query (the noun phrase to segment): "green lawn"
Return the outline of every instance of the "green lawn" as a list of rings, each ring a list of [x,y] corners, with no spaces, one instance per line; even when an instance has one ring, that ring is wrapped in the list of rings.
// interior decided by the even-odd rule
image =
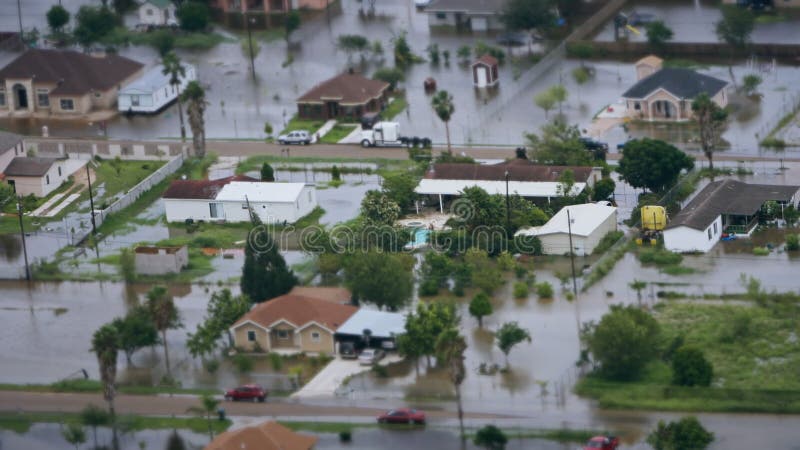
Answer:
[[[343,125],[337,124],[326,134],[321,138],[321,142],[333,144],[337,143],[341,140],[347,136],[354,130],[357,125],[353,126]]]
[[[92,179],[92,186],[96,191],[101,186],[104,188],[102,194],[98,193],[95,195],[94,201],[97,209],[106,203],[111,204],[118,194],[123,194],[142,181],[166,163],[162,161],[122,161],[114,162],[110,160],[104,160],[98,166],[93,168],[96,177]]]
[[[671,369],[666,363],[659,361],[651,363],[639,381],[629,383],[609,382],[590,376],[578,383],[575,390],[580,394],[598,399],[601,406],[609,408],[698,411],[800,413],[800,379],[796,376],[800,368],[800,344],[795,337],[798,330],[797,319],[777,310],[757,306],[670,302],[663,302],[658,305],[655,316],[661,325],[665,343],[680,334],[684,335],[686,343],[702,348],[714,368],[714,381],[711,387],[679,387],[670,385]]]
[[[312,135],[326,122],[323,120],[309,120],[301,119],[295,114],[290,120],[285,128],[275,135],[279,135],[288,133],[291,131],[299,130],[303,130],[307,131]]]
[[[408,103],[404,97],[395,97],[395,99],[390,103],[388,105],[381,114],[382,119],[388,121],[394,118],[408,107]]]

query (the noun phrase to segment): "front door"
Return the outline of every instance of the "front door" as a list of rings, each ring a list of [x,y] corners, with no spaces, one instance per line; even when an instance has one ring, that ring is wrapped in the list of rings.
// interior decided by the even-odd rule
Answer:
[[[16,99],[16,109],[28,109],[28,100],[27,91],[24,86],[18,84],[13,87]]]
[[[334,118],[338,117],[339,113],[339,107],[338,102],[328,102],[327,105],[328,114],[328,118]]]
[[[487,68],[481,66],[477,68],[477,86],[480,87],[484,87],[488,85]]]

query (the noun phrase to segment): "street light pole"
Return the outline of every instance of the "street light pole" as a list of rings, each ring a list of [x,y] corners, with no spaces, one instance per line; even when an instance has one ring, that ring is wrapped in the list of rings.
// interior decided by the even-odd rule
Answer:
[[[577,299],[577,288],[575,266],[574,258],[575,256],[571,228],[571,216],[568,207],[566,207],[567,209],[568,230],[570,250],[571,270],[572,274],[573,288],[573,292],[576,299]]]
[[[20,35],[20,39],[23,40],[23,27],[21,11],[21,0],[17,0],[18,13],[19,27]]]
[[[507,228],[506,232],[508,236],[511,230],[510,221],[510,208],[509,185],[509,173],[507,169],[505,172],[506,194],[506,222]]]
[[[25,277],[27,281],[31,281],[31,277],[28,258],[23,220],[22,197],[21,199],[21,195],[18,199],[17,205],[19,221],[21,240],[23,249],[25,268]]]
[[[92,232],[95,236],[97,232],[96,230],[95,211],[94,207],[92,190],[91,177],[89,168],[89,164],[87,161],[86,168],[87,180],[90,199],[90,213],[92,228]]]
[[[250,22],[251,18],[245,16],[245,21],[248,37],[249,54],[250,58],[251,66],[251,72],[253,80],[255,81],[256,77],[254,65],[254,54],[252,42],[252,38],[250,26]]]

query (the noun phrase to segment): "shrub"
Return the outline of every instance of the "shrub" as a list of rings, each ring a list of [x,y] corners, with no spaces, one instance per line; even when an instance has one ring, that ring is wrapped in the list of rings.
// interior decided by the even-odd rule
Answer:
[[[439,285],[436,279],[432,278],[428,278],[420,283],[419,290],[419,296],[424,297],[434,296],[438,294],[439,290]]]
[[[620,231],[610,231],[605,235],[603,237],[595,248],[593,252],[595,255],[603,253],[613,246],[617,241],[624,236],[624,232]]]
[[[189,31],[202,31],[207,28],[210,20],[209,10],[205,4],[198,2],[185,2],[178,8],[177,15],[180,23],[180,27],[184,30]]]
[[[638,254],[638,259],[644,264],[653,264],[659,266],[666,266],[677,265],[682,262],[682,256],[679,254],[671,252],[662,248],[641,248]]]
[[[272,369],[277,372],[281,370],[282,368],[283,363],[283,359],[280,354],[274,352],[269,354],[269,358]]]
[[[238,372],[243,373],[247,373],[253,370],[254,365],[254,361],[249,357],[241,354],[238,354],[233,357],[233,362]]]
[[[339,432],[339,440],[344,443],[347,442],[351,442],[352,440],[352,434],[351,430],[343,430]]]
[[[713,376],[713,368],[711,364],[705,357],[702,351],[693,347],[684,346],[677,350],[672,359],[672,384],[680,386],[710,386]]]
[[[800,235],[796,234],[790,234],[786,236],[786,251],[795,251],[800,250]]]
[[[536,290],[538,297],[543,298],[552,298],[554,293],[552,285],[548,282],[544,282],[536,284]],[[516,284],[515,287],[516,289]]]
[[[513,288],[513,297],[519,299],[523,298],[527,298],[529,294],[529,288],[527,284],[523,282],[515,282]],[[551,294],[552,296],[552,291]]]
[[[499,269],[503,271],[509,271],[515,267],[515,262],[513,256],[507,251],[503,251],[498,255],[496,259],[497,263]]]
[[[397,86],[398,83],[404,80],[404,73],[402,70],[395,68],[381,68],[376,71],[373,75],[374,79],[382,81],[389,83],[391,90],[394,90]]]
[[[756,256],[767,256],[770,254],[770,250],[768,248],[764,247],[754,247],[752,251],[752,253]]]
[[[220,365],[220,364],[218,360],[210,360],[204,362],[204,367],[208,373],[213,374],[217,371]]]
[[[473,441],[476,446],[480,446],[492,450],[499,450],[504,449],[508,439],[501,429],[493,425],[486,425],[478,430]]]
[[[388,376],[388,371],[386,367],[384,366],[378,365],[376,364],[372,366],[371,370],[377,377],[382,378],[387,378]]]
[[[768,137],[761,141],[761,146],[766,147],[781,148],[785,148],[787,144],[783,139],[771,137]]]
[[[751,334],[752,321],[752,317],[747,311],[738,311],[725,327],[719,337],[719,341],[725,343],[733,343],[746,338]]]
[[[691,416],[683,418],[676,422],[671,422],[667,424],[660,420],[656,429],[647,437],[646,442],[655,449],[705,450],[714,440],[714,434],[707,431],[695,417]]]

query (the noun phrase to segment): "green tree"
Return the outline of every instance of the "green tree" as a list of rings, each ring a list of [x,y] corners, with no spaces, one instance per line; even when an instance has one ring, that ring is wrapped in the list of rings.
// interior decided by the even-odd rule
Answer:
[[[763,80],[759,75],[755,74],[748,74],[743,77],[742,91],[749,96],[756,94],[758,88],[761,84]]]
[[[465,63],[469,61],[472,52],[470,47],[468,45],[464,45],[460,47],[459,47],[456,52],[457,57],[461,60],[462,63]]]
[[[614,193],[616,188],[616,184],[612,178],[608,177],[609,178],[604,178],[596,182],[593,188],[592,195],[592,201],[600,201],[609,199]]]
[[[93,404],[89,404],[81,410],[79,417],[82,425],[90,427],[93,433],[93,440],[95,449],[99,448],[97,437],[97,428],[101,426],[105,426],[110,424],[111,418],[108,412]]]
[[[299,11],[292,9],[286,16],[284,22],[285,35],[285,39],[288,45],[290,40],[291,34],[299,28],[301,24],[301,17]]]
[[[54,5],[47,11],[46,16],[48,25],[54,33],[59,33],[63,31],[64,26],[69,22],[70,18],[70,14],[63,6],[59,5]]]
[[[490,424],[481,428],[477,431],[473,441],[476,446],[483,447],[490,450],[504,450],[508,440],[506,436],[500,428]]]
[[[482,320],[484,316],[487,316],[493,313],[493,307],[487,294],[483,292],[480,292],[474,296],[469,305],[469,314],[477,319],[479,324],[479,327],[482,328]]]
[[[647,282],[646,282],[639,280],[635,280],[628,284],[630,288],[635,290],[637,294],[637,300],[640,307],[641,305],[642,297],[641,293],[647,286]]]
[[[471,274],[471,281],[474,286],[481,289],[488,294],[492,293],[504,283],[500,271],[491,261],[486,251],[474,247],[468,249],[465,253],[464,260]]]
[[[136,306],[129,311],[123,318],[117,317],[110,323],[116,329],[119,339],[119,349],[125,353],[126,359],[130,366],[132,363],[132,355],[139,349],[155,345],[158,343],[158,332],[146,308],[142,306]]]
[[[207,307],[207,314],[205,320],[206,324],[214,329],[218,337],[225,333],[228,339],[228,345],[232,347],[234,344],[233,336],[230,331],[230,327],[240,318],[250,310],[251,304],[250,300],[244,295],[233,296],[230,290],[226,288],[213,293]]]
[[[70,444],[74,445],[76,450],[78,450],[80,445],[86,442],[86,435],[82,427],[78,424],[72,423],[68,423],[62,431],[62,435],[66,441]]]
[[[531,158],[540,164],[553,165],[591,166],[595,164],[593,156],[580,140],[581,134],[577,126],[571,126],[560,120],[556,120],[541,127],[539,135],[531,133],[526,135],[527,144],[532,149]]]
[[[559,115],[563,114],[562,107],[563,103],[567,100],[568,96],[568,92],[564,85],[559,84],[550,87],[549,90],[552,96],[558,105],[559,107]]]
[[[196,406],[190,407],[188,411],[196,414],[206,419],[208,428],[209,437],[212,441],[214,437],[212,422],[212,416],[215,414],[220,402],[211,395],[209,394],[203,394],[200,398],[200,406]]]
[[[672,384],[682,386],[709,386],[713,378],[713,367],[701,350],[695,347],[687,346],[683,346],[676,351],[672,358]]]
[[[401,211],[412,207],[418,196],[415,191],[415,189],[418,183],[418,179],[410,173],[404,171],[395,173],[388,173],[383,176],[382,190],[390,200],[394,201],[401,209]]]
[[[260,173],[261,181],[270,182],[275,182],[274,171],[272,167],[269,163],[265,162],[262,165]]]
[[[439,289],[447,286],[448,280],[454,269],[451,259],[445,254],[437,252],[426,252],[419,269],[420,279],[420,291],[424,291],[423,286],[427,286],[428,293],[420,295],[436,295]]]
[[[383,225],[392,226],[400,216],[401,211],[399,205],[390,199],[385,193],[376,190],[372,190],[367,192],[361,203],[361,214],[366,224],[374,226],[379,226]]]
[[[450,328],[443,331],[436,339],[435,347],[437,358],[447,369],[449,378],[454,387],[457,405],[457,410],[459,422],[461,439],[464,440],[466,436],[464,431],[462,402],[461,397],[461,385],[465,378],[466,372],[464,364],[464,355],[467,345],[463,336],[461,336],[456,328]]]
[[[179,22],[180,28],[186,31],[193,32],[200,32],[204,31],[208,28],[210,21],[210,14],[207,6],[203,2],[185,1],[179,7],[176,14]]]
[[[241,291],[252,301],[258,303],[263,302],[287,293],[299,282],[292,270],[288,268],[283,257],[279,252],[277,246],[271,236],[263,230],[257,234],[252,229],[250,233],[251,238],[245,248],[245,258],[240,283]]]
[[[554,108],[556,104],[556,100],[551,91],[549,89],[541,92],[535,95],[534,100],[535,104],[544,111],[547,119],[550,110]]]
[[[112,0],[112,6],[114,10],[117,14],[121,16],[129,12],[134,9],[137,5],[136,0]]]
[[[506,368],[510,367],[508,356],[513,347],[525,341],[532,342],[532,339],[528,330],[520,327],[516,321],[512,321],[503,324],[495,334],[495,337],[498,348],[505,354]]]
[[[182,79],[185,77],[185,67],[181,62],[181,61],[175,52],[170,52],[162,56],[162,74],[169,77],[169,83],[174,90],[179,90]],[[182,100],[181,95],[178,95],[177,102],[180,127],[181,140],[184,141],[186,136],[183,111]]]
[[[177,430],[173,430],[169,437],[167,441],[166,450],[186,450],[186,446],[182,437],[178,434]]]
[[[394,51],[395,67],[404,68],[417,61],[419,58],[413,54],[406,38],[406,32],[403,31],[393,39],[394,45]]]
[[[722,5],[722,20],[716,23],[716,33],[719,40],[726,43],[732,47],[732,50],[743,50],[750,41],[751,35],[755,27],[755,15],[750,11],[737,5]]]
[[[112,11],[108,8],[104,6],[96,7],[85,5],[80,7],[76,16],[76,25],[73,34],[77,42],[85,48],[87,48],[106,37],[116,26],[120,24],[120,18]]]
[[[397,310],[407,303],[413,293],[413,258],[407,254],[396,254],[374,251],[364,251],[347,255],[344,262],[344,268],[345,282],[355,297],[360,300],[375,304],[381,309]]]
[[[131,249],[127,248],[123,248],[120,252],[120,262],[119,271],[126,283],[129,283],[135,281],[137,274],[135,266],[135,255]]]
[[[117,364],[119,337],[115,328],[110,324],[106,324],[102,326],[93,334],[91,351],[95,353],[98,361],[101,383],[103,387],[103,398],[107,402],[109,415],[112,426],[112,436],[113,444],[117,444],[116,427],[114,426],[115,418],[115,412],[114,401],[116,394],[116,386]]]
[[[683,418],[676,422],[670,422],[667,424],[660,420],[656,428],[647,437],[646,442],[656,450],[705,450],[714,440],[714,434],[706,430],[694,415]]]
[[[439,118],[444,123],[446,132],[447,152],[452,153],[450,140],[449,123],[455,110],[452,95],[445,91],[437,91],[432,98],[432,106],[436,114]]]
[[[369,40],[365,36],[359,35],[348,34],[346,35],[339,35],[337,38],[337,48],[345,52],[350,62],[353,54],[357,52],[363,56],[369,50],[370,44]]]
[[[694,166],[693,159],[672,145],[662,141],[645,138],[627,142],[624,147],[617,171],[622,179],[635,188],[646,188],[652,192],[657,193],[665,192],[675,184],[682,170],[692,170]]]
[[[674,34],[673,32],[664,22],[659,20],[660,21],[654,21],[646,25],[646,29],[647,39],[652,49],[658,52],[662,52],[664,48],[664,44],[672,39]]]
[[[632,305],[626,306],[614,305],[608,313],[603,316],[599,323],[590,325],[583,336],[589,351],[600,365],[602,374],[609,379],[618,380],[630,380],[636,378],[647,363],[656,357],[658,353],[657,349],[659,344],[660,328],[657,322],[650,314]]]
[[[397,87],[398,83],[404,80],[405,76],[403,71],[397,68],[392,68],[385,67],[383,68],[377,69],[373,75],[373,79],[379,80],[384,82],[389,83],[391,91]]]
[[[167,334],[167,330],[179,328],[181,325],[180,316],[171,295],[165,286],[154,286],[147,294],[146,309],[152,323],[161,334],[161,339],[163,346],[167,378],[172,379],[168,348]]]
[[[190,354],[194,358],[202,358],[211,353],[217,348],[217,344],[220,337],[220,333],[213,325],[206,322],[199,323],[194,333],[187,333],[187,338],[186,347]]]
[[[188,83],[180,97],[182,101],[187,102],[187,113],[190,127],[192,130],[192,137],[195,156],[202,159],[205,155],[205,129],[204,114],[207,103],[205,99],[205,91],[196,80]]]
[[[510,0],[505,5],[501,13],[500,19],[509,30],[544,30],[553,26],[556,20],[554,9],[555,3],[551,0]]]
[[[721,107],[715,102],[704,92],[699,95],[693,100],[692,105],[693,115],[698,124],[700,136],[700,143],[704,154],[709,162],[709,167],[713,177],[713,155],[717,148],[722,129],[727,119],[727,111]]]
[[[149,41],[152,47],[155,48],[158,53],[162,58],[169,54],[174,50],[175,44],[175,35],[170,31],[166,29],[162,29],[151,32]]]
[[[16,194],[13,186],[6,184],[2,183],[0,186],[0,210],[2,210],[10,203],[16,200]]]
[[[438,337],[443,331],[455,327],[458,321],[454,305],[448,302],[433,302],[429,303],[418,303],[416,309],[408,314],[405,326],[405,333],[399,337],[398,347],[401,354],[413,360],[417,369],[419,357],[425,356],[429,367],[431,363],[430,357],[436,354],[435,344]]]

